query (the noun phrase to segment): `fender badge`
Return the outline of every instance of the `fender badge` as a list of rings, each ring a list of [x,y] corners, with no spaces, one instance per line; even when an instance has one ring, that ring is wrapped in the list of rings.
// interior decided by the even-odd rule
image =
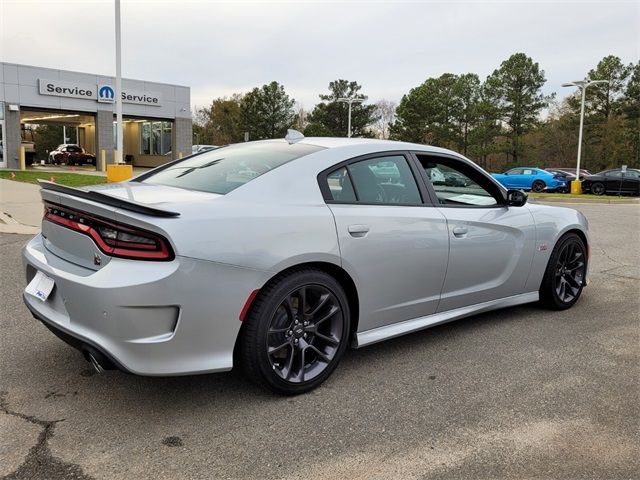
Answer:
[[[101,265],[102,261],[101,257],[97,254],[94,254],[94,265],[99,266]]]
[[[548,245],[545,241],[538,246],[538,251],[543,252],[541,251],[546,251],[548,249]]]

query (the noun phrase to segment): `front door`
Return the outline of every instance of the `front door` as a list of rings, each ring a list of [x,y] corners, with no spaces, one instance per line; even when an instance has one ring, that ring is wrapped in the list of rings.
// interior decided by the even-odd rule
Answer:
[[[356,160],[331,172],[319,181],[324,182],[323,192],[335,219],[343,266],[353,277],[358,290],[360,309],[359,331],[366,330],[435,313],[438,305],[447,265],[449,242],[445,216],[437,209],[425,205],[413,174],[420,174],[411,166],[405,154],[386,154]]]
[[[468,180],[453,186],[430,184],[439,204],[438,210],[446,217],[450,244],[449,262],[438,311],[445,311],[507,297],[523,293],[535,248],[535,227],[533,218],[527,207],[506,207],[500,189],[483,174],[456,158],[427,155],[416,155],[425,173],[424,178],[429,179],[429,169],[436,168],[445,173],[454,172]]]

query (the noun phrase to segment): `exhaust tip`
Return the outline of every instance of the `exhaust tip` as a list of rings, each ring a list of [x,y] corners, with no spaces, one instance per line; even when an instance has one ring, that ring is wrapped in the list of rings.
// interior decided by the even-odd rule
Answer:
[[[102,373],[106,370],[111,370],[115,369],[115,367],[111,360],[106,357],[106,356],[96,349],[90,346],[85,344],[81,350],[86,360],[90,363],[97,373]]]
[[[87,358],[89,362],[97,373],[100,374],[104,372],[104,368],[102,367],[98,361],[91,353],[87,353]]]

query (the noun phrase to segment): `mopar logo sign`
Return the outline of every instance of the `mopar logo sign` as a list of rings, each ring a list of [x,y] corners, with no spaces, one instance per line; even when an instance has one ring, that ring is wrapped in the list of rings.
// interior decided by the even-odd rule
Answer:
[[[115,100],[115,92],[113,88],[109,85],[102,85],[98,87],[98,96],[97,98],[98,102],[107,103],[113,103]]]

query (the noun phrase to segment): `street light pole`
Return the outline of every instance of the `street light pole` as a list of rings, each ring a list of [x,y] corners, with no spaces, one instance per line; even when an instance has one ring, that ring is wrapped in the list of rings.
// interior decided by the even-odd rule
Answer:
[[[350,138],[351,136],[351,119],[352,103],[360,103],[366,100],[366,98],[352,98],[342,97],[337,99],[338,102],[344,103],[348,103],[348,126],[347,137]]]
[[[116,104],[116,135],[117,139],[116,154],[116,164],[123,164],[123,134],[122,111],[122,89],[121,66],[121,25],[120,0],[115,0],[115,44],[116,50],[115,54],[116,60],[115,98]]]
[[[580,80],[562,84],[563,87],[577,87],[581,89],[581,106],[579,130],[579,134],[577,154],[576,180],[572,181],[571,188],[571,193],[581,193],[580,169],[581,163],[581,153],[584,117],[586,90],[589,86],[596,84],[609,83],[607,80]]]

